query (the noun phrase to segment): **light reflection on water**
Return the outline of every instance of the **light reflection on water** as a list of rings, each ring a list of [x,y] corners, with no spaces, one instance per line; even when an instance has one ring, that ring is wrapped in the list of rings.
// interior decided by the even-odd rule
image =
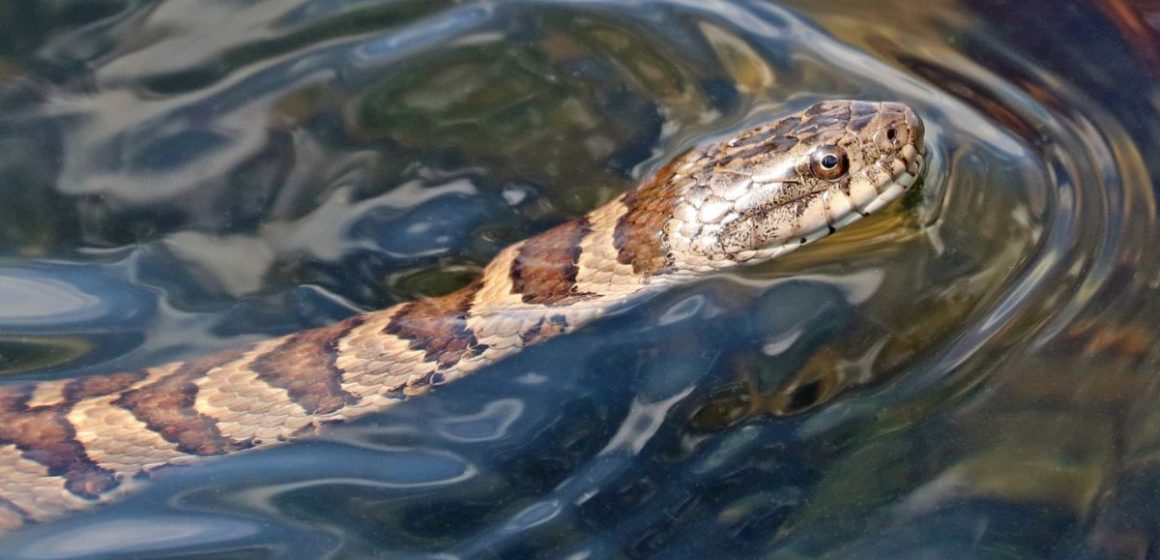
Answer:
[[[501,247],[605,202],[683,149],[825,96],[897,99],[915,106],[926,121],[931,164],[921,193],[846,232],[769,265],[675,291],[374,418],[336,429],[328,438],[175,471],[123,502],[7,537],[4,549],[21,558],[116,557],[342,558],[441,553],[462,557],[1144,557],[1160,545],[1155,493],[1156,355],[1155,197],[1146,155],[1157,151],[1155,58],[1139,48],[1157,31],[1104,1],[1062,10],[1036,0],[999,9],[982,2],[875,3],[793,2],[801,14],[769,2],[398,2],[303,0],[278,3],[120,3],[72,9],[46,4],[0,50],[0,254],[0,367],[13,381],[119,370],[199,355],[462,285]],[[1051,18],[1055,34],[1026,32],[1044,21]]]

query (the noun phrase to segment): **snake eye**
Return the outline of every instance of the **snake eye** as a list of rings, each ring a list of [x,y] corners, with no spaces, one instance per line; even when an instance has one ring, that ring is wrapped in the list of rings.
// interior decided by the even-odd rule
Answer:
[[[833,145],[827,145],[817,148],[811,155],[810,170],[817,177],[824,180],[835,180],[845,175],[848,169],[849,163],[846,152],[840,147]]]

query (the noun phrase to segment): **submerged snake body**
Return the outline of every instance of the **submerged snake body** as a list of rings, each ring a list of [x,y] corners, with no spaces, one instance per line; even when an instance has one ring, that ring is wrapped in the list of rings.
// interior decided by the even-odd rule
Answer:
[[[0,532],[112,500],[138,486],[159,468],[273,444],[317,433],[324,425],[367,415],[466,375],[550,337],[569,332],[629,303],[642,293],[744,263],[766,260],[828,233],[888,203],[913,183],[922,169],[922,123],[910,109],[897,103],[824,102],[748,131],[732,139],[684,154],[649,178],[640,187],[583,216],[501,251],[474,283],[446,296],[406,303],[319,328],[196,359],[139,370],[67,380],[0,385]]]

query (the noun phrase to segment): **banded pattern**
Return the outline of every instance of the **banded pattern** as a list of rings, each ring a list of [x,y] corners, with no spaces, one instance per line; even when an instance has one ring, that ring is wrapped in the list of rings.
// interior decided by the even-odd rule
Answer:
[[[313,435],[330,423],[370,414],[478,370],[542,340],[569,332],[639,299],[640,294],[694,278],[699,273],[767,259],[825,234],[889,202],[914,182],[922,167],[922,124],[911,110],[895,103],[825,102],[713,145],[686,153],[648,178],[641,187],[581,217],[501,251],[475,282],[447,296],[406,303],[327,326],[184,362],[135,371],[60,381],[0,385],[0,529],[13,529],[111,500],[136,487],[158,469]]]

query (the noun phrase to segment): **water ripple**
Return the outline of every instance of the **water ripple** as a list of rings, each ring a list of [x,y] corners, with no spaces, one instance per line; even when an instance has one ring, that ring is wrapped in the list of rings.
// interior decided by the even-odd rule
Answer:
[[[1100,3],[909,2],[899,6],[832,1],[612,0],[423,1],[313,0],[192,4],[172,1],[68,9],[46,3],[37,25],[8,25],[0,50],[0,368],[18,381],[183,359],[461,285],[504,246],[610,200],[682,150],[819,99],[849,97],[905,101],[925,118],[930,163],[920,193],[816,245],[763,266],[673,291],[366,421],[335,429],[326,438],[171,472],[146,493],[105,509],[10,536],[4,549],[27,558],[204,555],[227,557],[970,557],[1142,557],[1160,541],[1152,496],[1157,485],[1157,288],[1155,171],[1147,166],[1160,142],[1152,55],[1137,51],[1158,33],[1147,17]]]

